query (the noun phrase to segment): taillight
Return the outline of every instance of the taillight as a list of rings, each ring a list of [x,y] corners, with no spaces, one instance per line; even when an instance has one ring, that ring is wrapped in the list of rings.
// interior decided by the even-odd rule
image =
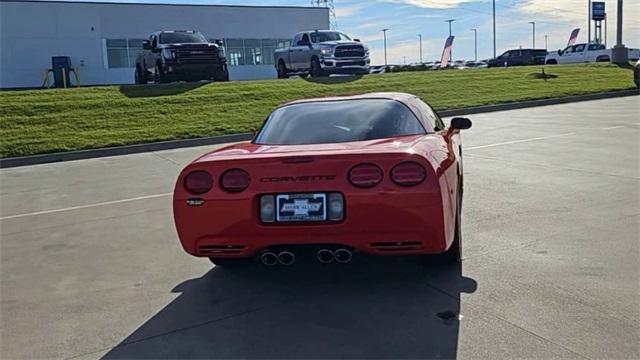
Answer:
[[[375,186],[381,182],[383,178],[383,173],[381,169],[377,166],[373,164],[368,163],[364,163],[355,166],[349,171],[348,176],[349,181],[356,187],[367,188]]]
[[[246,189],[249,185],[251,181],[250,175],[245,171],[241,169],[230,169],[225,172],[221,177],[220,182],[221,186],[225,191],[232,192],[240,192]]]
[[[413,186],[417,185],[421,183],[425,180],[426,176],[426,171],[424,167],[418,163],[409,161],[407,162],[403,162],[399,164],[392,168],[391,173],[391,177],[392,181],[398,185],[403,186]]]
[[[206,171],[202,170],[196,170],[189,173],[184,179],[184,186],[187,191],[193,194],[202,194],[208,192],[212,188],[213,184],[213,179],[211,175]]]

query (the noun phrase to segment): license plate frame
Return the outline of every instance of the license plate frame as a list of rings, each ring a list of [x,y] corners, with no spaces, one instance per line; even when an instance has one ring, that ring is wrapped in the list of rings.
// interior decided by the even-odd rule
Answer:
[[[276,195],[276,222],[282,223],[287,222],[320,222],[327,221],[327,193],[282,193]]]

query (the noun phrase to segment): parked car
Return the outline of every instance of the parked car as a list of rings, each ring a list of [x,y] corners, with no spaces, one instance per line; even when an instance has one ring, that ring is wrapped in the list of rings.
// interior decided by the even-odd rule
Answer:
[[[276,49],[274,53],[274,63],[276,67],[278,78],[285,78],[291,75],[309,75],[313,77],[327,76],[331,74],[365,74],[369,73],[370,60],[369,55],[369,49],[357,39],[352,39],[347,35],[341,32],[325,30],[321,31],[316,30],[297,33],[294,37],[289,47]]]
[[[495,58],[487,60],[488,67],[518,66],[521,65],[533,65],[544,64],[545,58],[547,54],[547,50],[543,49],[515,49],[513,50],[509,50]]]
[[[176,81],[196,81],[203,80],[228,81],[229,78],[226,59],[222,43],[210,43],[201,33],[194,31],[179,31],[161,31],[151,34],[148,40],[143,41],[143,53],[136,58],[135,83],[144,84],[151,80],[157,83]]]
[[[611,61],[611,49],[607,49],[604,44],[596,43],[582,43],[566,47],[566,49],[549,52],[545,60],[545,64],[565,64],[589,62],[607,62]],[[638,60],[640,57],[640,49],[628,49],[629,60]]]
[[[310,254],[322,263],[348,263],[357,252],[374,255],[414,255],[439,254],[451,261],[460,261],[462,241],[461,233],[463,186],[462,146],[459,131],[472,127],[468,118],[453,118],[448,128],[433,109],[416,96],[404,93],[372,93],[360,95],[299,100],[278,107],[270,114],[253,140],[221,148],[199,157],[182,170],[176,182],[173,197],[174,220],[183,249],[192,256],[207,257],[216,265],[228,266],[245,265],[256,259],[266,266],[291,265],[303,254]]]

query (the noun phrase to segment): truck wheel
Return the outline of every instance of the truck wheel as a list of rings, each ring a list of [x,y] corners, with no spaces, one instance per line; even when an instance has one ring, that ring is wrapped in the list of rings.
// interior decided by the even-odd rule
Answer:
[[[285,66],[284,62],[280,61],[279,61],[277,69],[277,77],[280,79],[288,78],[286,66]]]
[[[549,60],[548,61],[547,59],[546,64],[549,65],[557,64],[557,61],[553,59]]]
[[[146,72],[142,72],[138,66],[136,66],[135,75],[135,83],[138,84],[147,84],[148,80],[147,79]]]
[[[166,79],[165,75],[162,72],[162,68],[158,65],[157,64],[154,70],[154,81],[156,84],[163,83],[167,82]]]
[[[596,62],[609,62],[610,60],[611,59],[607,56],[601,56],[596,59]]]
[[[318,59],[315,58],[311,60],[310,76],[315,78],[316,77],[321,77],[324,75]]]
[[[223,82],[229,81],[229,72],[224,69],[219,69],[215,71],[214,76],[214,81],[219,81]]]

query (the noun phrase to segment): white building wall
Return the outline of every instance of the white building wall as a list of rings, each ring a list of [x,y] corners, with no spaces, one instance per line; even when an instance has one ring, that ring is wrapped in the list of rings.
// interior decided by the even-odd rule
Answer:
[[[49,2],[1,0],[0,5],[0,87],[36,87],[42,84],[45,68],[51,68],[51,56],[70,56],[74,67],[78,67],[82,85],[133,83],[133,68],[107,68],[104,39],[136,39],[147,38],[151,32],[162,30],[185,29],[201,31],[207,38],[226,39],[281,39],[290,38],[295,32],[312,29],[325,29],[329,27],[329,14],[327,9],[295,7],[271,7],[143,4]],[[273,65],[230,66],[230,76],[231,80],[269,78],[277,76]]]

